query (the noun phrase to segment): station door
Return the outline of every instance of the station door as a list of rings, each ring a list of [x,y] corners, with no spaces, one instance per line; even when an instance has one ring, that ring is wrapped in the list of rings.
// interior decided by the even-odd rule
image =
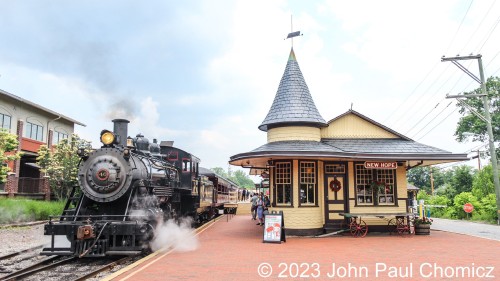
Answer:
[[[325,213],[325,224],[324,228],[327,233],[340,230],[344,228],[344,217],[339,214],[341,213],[347,213],[349,208],[348,201],[349,196],[348,191],[348,179],[347,162],[333,162],[329,163],[327,162],[324,166],[324,175]]]

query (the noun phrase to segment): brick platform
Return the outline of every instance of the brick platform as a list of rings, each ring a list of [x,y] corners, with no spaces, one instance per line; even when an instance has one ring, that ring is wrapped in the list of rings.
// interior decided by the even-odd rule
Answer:
[[[405,238],[370,232],[365,238],[353,238],[349,236],[340,236],[321,238],[287,237],[287,242],[282,244],[262,243],[263,231],[248,215],[236,215],[227,222],[225,217],[198,235],[199,245],[197,250],[189,252],[172,252],[160,254],[116,273],[103,280],[286,280],[302,274],[308,279],[323,280],[332,279],[361,280],[500,280],[500,242],[491,240],[432,230],[431,236],[413,236]],[[268,263],[273,270],[270,276],[266,278],[259,276],[258,269],[262,263]],[[265,265],[260,267],[265,273]],[[285,276],[278,278],[280,273]],[[485,276],[495,276],[490,279]],[[332,275],[333,270],[337,275]]]

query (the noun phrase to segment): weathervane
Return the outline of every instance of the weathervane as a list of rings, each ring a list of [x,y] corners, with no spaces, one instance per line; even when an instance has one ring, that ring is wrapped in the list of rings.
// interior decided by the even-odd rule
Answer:
[[[294,33],[293,28],[293,17],[291,14],[291,33],[288,34],[287,38],[285,38],[285,40],[291,38],[291,45],[293,49],[293,37],[301,36],[304,35],[299,32],[301,31],[295,31]]]

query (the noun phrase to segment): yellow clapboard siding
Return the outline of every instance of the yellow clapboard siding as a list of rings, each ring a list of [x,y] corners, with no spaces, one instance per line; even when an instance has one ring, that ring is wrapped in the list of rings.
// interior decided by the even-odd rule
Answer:
[[[399,137],[388,131],[351,113],[334,120],[330,123],[328,127],[321,128],[321,137],[324,138],[399,138]]]
[[[272,142],[293,140],[314,141],[320,141],[321,136],[319,128],[300,126],[288,126],[286,127],[281,127],[269,129],[267,133],[267,139],[268,143]]]
[[[337,213],[329,213],[329,219],[332,220],[344,219],[345,218]]]
[[[281,208],[276,207],[274,208],[270,208],[270,211],[283,211],[285,222],[285,227],[293,229],[306,229],[319,228],[323,227],[323,223],[322,219],[321,208],[317,207],[311,207]]]

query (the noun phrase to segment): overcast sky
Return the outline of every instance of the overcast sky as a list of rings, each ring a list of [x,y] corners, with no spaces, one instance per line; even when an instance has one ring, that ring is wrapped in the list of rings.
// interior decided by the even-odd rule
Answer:
[[[104,128],[112,129],[111,118],[130,119],[129,134],[143,133],[148,139],[175,140],[174,145],[201,157],[203,167],[228,167],[229,156],[252,150],[266,143],[266,133],[257,129],[265,118],[274,98],[290,52],[291,42],[284,39],[291,30],[291,15],[293,15],[293,31],[300,30],[303,35],[293,41],[297,60],[319,112],[327,121],[347,111],[352,105],[353,109],[419,142],[457,153],[467,152],[479,144],[474,143],[458,144],[454,136],[455,126],[460,116],[453,100],[445,99],[446,94],[459,94],[480,86],[450,62],[441,62],[441,56],[482,54],[486,77],[500,75],[500,26],[500,1],[489,0],[477,1],[268,1],[158,1],[50,1],[0,0],[0,88],[84,123],[86,127],[76,126],[76,133],[99,147],[98,134]],[[479,77],[477,60],[462,61],[464,66]]]

